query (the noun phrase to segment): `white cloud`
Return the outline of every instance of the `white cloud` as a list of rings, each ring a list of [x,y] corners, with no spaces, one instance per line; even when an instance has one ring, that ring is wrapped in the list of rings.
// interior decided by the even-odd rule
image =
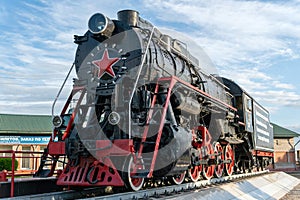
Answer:
[[[263,102],[266,107],[270,108],[271,112],[280,112],[283,106],[299,106],[299,93],[292,81],[283,77],[281,72],[277,72],[275,77],[272,71],[272,65],[280,59],[294,59],[299,58],[300,52],[300,4],[294,1],[284,2],[242,1],[223,1],[219,0],[209,1],[185,0],[153,0],[146,3],[148,9],[156,11],[157,15],[164,26],[172,26],[172,23],[176,23],[180,22],[182,28],[176,29],[184,32],[194,39],[199,44],[203,47],[212,60],[218,67],[221,75],[232,79],[240,85],[258,100]]]
[[[118,0],[106,1],[100,1],[88,0],[83,2],[68,0],[55,1],[40,1],[41,5],[34,4],[34,2],[22,2],[25,9],[18,8],[14,13],[18,29],[5,29],[0,36],[0,113],[30,113],[49,114],[52,102],[74,58],[76,46],[73,42],[73,34],[81,35],[86,31],[88,18],[95,12],[102,12],[111,18],[116,18],[116,11],[123,9],[135,9],[139,11],[141,16],[160,27],[175,29],[192,38],[201,46],[218,68],[221,75],[233,79],[273,113],[282,113],[282,106],[296,108],[300,108],[299,85],[291,84],[280,72],[275,77],[271,67],[280,59],[295,59],[300,57],[300,4],[295,1],[275,1],[277,2],[218,0],[207,1],[197,0],[162,0],[140,1],[128,0],[122,1],[122,6]],[[6,22],[11,16],[4,7],[0,7],[0,25]],[[59,102],[61,106],[64,101],[63,96]],[[67,87],[71,88],[71,81]]]
[[[0,23],[5,23],[6,28],[0,36],[0,113],[13,113],[50,114],[51,105],[74,59],[75,50],[77,45],[73,43],[73,35],[76,34],[82,35],[87,29],[87,20],[94,12],[105,11],[106,15],[116,16],[115,11],[118,9],[119,1],[109,1],[101,2],[101,7],[98,2],[91,0],[86,1],[83,3],[67,0],[63,1],[41,1],[37,4],[33,2],[19,2],[14,7],[14,13],[8,13],[5,6],[1,6]],[[67,95],[72,87],[72,80],[67,83],[66,90],[59,100],[58,107],[62,105],[65,101]],[[8,21],[13,14],[14,25],[10,24]],[[126,3],[125,0],[123,5],[131,5],[135,2]],[[76,76],[72,73],[71,78]],[[59,107],[56,112],[60,112]],[[6,20],[4,21],[4,15]]]
[[[290,84],[285,83],[281,83],[278,81],[273,81],[272,86],[273,84],[275,88],[284,89],[290,89],[288,90],[292,89],[295,89],[295,86]]]
[[[293,50],[289,46],[286,40],[287,37],[297,38],[299,41],[300,35],[300,28],[299,24],[300,15],[298,11],[300,6],[294,6],[294,4],[283,4],[269,3],[254,1],[192,1],[188,0],[166,1],[149,1],[149,9],[158,10],[161,20],[176,22],[180,21],[182,23],[194,26],[197,31],[191,33],[197,37],[204,35],[207,37],[205,47],[209,48],[213,46],[214,52],[224,49],[224,45],[231,47],[230,50],[235,55],[242,55],[234,57],[237,59],[245,57],[245,52],[248,59],[254,56],[251,53],[259,52],[271,54],[270,57],[275,53],[280,53],[286,56],[293,55]],[[214,42],[220,42],[220,48],[215,48]],[[220,57],[215,58],[220,60]]]
[[[266,102],[272,105],[273,103],[274,107],[276,104],[279,108],[281,106],[296,107],[300,108],[300,95],[294,92],[289,92],[282,90],[268,90],[266,91],[253,91],[252,94],[257,97],[257,100],[260,101]]]

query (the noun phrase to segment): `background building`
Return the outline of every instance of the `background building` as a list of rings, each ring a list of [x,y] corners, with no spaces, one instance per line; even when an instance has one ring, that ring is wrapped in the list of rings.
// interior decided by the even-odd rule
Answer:
[[[296,163],[295,144],[295,138],[299,137],[300,135],[297,133],[288,129],[287,129],[275,124],[271,124],[273,125],[274,137],[274,168],[277,169],[287,170],[290,169],[296,169]]]
[[[296,160],[296,164],[299,169],[300,167],[300,136],[293,138],[295,139],[294,143],[295,141],[295,146]]]
[[[15,150],[13,151],[43,152],[44,148],[47,146],[52,130],[51,116],[39,115],[26,115],[4,114],[0,114],[0,157],[12,156],[10,153],[5,153],[2,151]],[[23,158],[17,158],[19,164],[18,167],[18,172],[29,172],[35,169],[39,166],[39,159],[32,157],[40,157],[40,154],[34,154],[32,153],[24,154],[19,153],[15,156]]]

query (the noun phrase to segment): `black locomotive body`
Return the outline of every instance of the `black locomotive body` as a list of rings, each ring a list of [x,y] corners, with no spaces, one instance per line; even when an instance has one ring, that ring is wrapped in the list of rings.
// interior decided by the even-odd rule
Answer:
[[[75,36],[75,42],[78,46],[74,62],[78,78],[74,82],[73,90],[60,116],[52,117],[55,129],[44,155],[37,176],[52,176],[59,157],[66,156],[68,160],[63,170],[59,172],[57,184],[76,186],[124,186],[133,190],[139,190],[147,181],[164,180],[179,184],[187,177],[193,181],[198,181],[201,175],[208,180],[213,176],[231,175],[235,171],[243,171],[266,166],[273,156],[272,146],[265,146],[267,138],[270,142],[273,137],[269,120],[269,114],[235,83],[227,79],[207,74],[202,70],[206,66],[200,66],[198,61],[187,49],[184,43],[162,33],[148,22],[139,17],[138,11],[125,10],[118,12],[118,20],[111,20],[98,12],[89,19],[89,30],[82,36]],[[45,171],[45,164],[49,155],[53,161],[51,169]],[[76,100],[77,105],[68,111],[69,103]]]

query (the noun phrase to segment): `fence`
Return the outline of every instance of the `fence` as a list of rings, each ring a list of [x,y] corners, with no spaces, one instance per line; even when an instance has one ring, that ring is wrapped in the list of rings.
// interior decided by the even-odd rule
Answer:
[[[12,197],[14,196],[15,176],[26,176],[33,175],[37,170],[39,166],[40,159],[43,152],[27,151],[22,151],[6,150],[2,150],[1,149],[0,154],[6,153],[4,154],[9,154],[11,155],[0,156],[0,160],[2,158],[11,158],[11,170],[6,173],[7,172],[2,172],[2,174],[7,173],[5,174],[12,178],[11,179],[10,196]],[[25,159],[28,158],[34,163],[32,168],[26,171],[25,173],[23,172],[20,173],[20,170],[15,170],[15,161],[18,159]],[[1,180],[4,181],[6,180]]]

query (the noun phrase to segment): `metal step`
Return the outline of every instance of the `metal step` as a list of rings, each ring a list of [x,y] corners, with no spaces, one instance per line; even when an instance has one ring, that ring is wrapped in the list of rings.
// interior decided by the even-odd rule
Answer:
[[[132,178],[147,178],[148,174],[149,174],[149,170],[138,170],[135,175],[132,176]]]
[[[156,144],[156,142],[146,141],[144,142],[141,143],[143,144]]]
[[[164,94],[168,94],[168,92],[156,92],[158,93],[153,93],[153,95],[159,95]]]
[[[50,175],[51,170],[49,169],[41,169],[43,170],[39,170],[32,176],[35,177],[48,177],[49,173]]]

